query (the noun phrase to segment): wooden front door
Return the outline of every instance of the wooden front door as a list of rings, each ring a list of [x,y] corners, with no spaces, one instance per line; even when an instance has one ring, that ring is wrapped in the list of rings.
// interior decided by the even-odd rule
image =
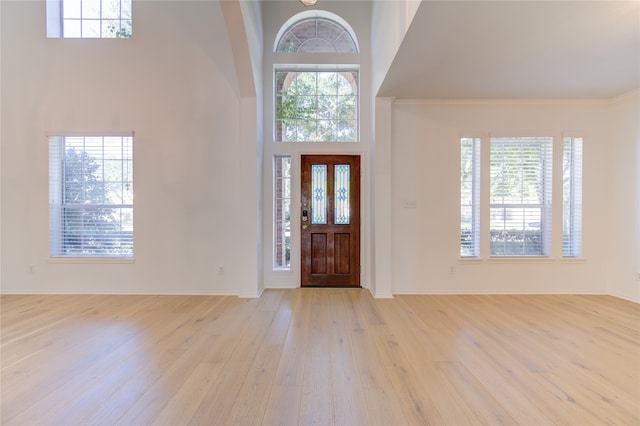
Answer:
[[[301,286],[327,286],[360,287],[360,157],[352,155],[303,155],[302,159],[300,224],[301,224]]]

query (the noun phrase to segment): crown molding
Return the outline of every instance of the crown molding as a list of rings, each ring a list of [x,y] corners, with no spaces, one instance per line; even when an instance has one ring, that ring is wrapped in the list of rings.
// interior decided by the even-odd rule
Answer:
[[[515,105],[526,106],[555,105],[609,105],[624,101],[635,96],[640,96],[640,88],[639,88],[612,98],[571,99],[469,99],[403,99],[391,98],[393,104],[402,105],[424,105],[447,106],[479,106],[488,105],[511,106]]]

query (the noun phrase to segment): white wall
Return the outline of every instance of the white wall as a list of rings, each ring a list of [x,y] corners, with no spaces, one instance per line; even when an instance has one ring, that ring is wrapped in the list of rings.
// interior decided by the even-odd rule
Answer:
[[[392,293],[605,293],[609,252],[609,210],[606,203],[610,189],[612,135],[607,103],[549,103],[545,105],[528,102],[454,102],[449,103],[397,101],[393,106],[391,153],[392,157],[391,196],[392,232]],[[575,261],[556,258],[541,262],[498,261],[486,259],[479,261],[460,261],[459,256],[459,140],[461,132],[466,134],[535,135],[559,136],[566,132],[584,137],[583,260]],[[415,200],[418,208],[408,209],[403,207],[404,200]]]
[[[238,248],[235,252],[230,266],[237,272],[239,295],[243,297],[257,297],[263,292],[262,259],[261,245],[262,237],[262,138],[262,100],[263,96],[262,81],[262,42],[261,5],[259,1],[232,0],[220,2],[231,44],[239,87],[240,97],[239,160],[235,169],[235,183],[237,194],[242,194],[233,205],[234,218],[238,224],[233,235],[234,246]]]
[[[609,270],[607,293],[620,297],[640,302],[640,91],[617,102],[611,108],[612,133],[611,144],[612,166],[610,179],[611,183],[609,200],[610,204],[609,217],[610,224],[609,245]]]
[[[388,71],[410,25],[422,1],[423,0],[408,0],[404,1],[374,1],[371,14],[372,22],[371,42],[372,48],[372,90],[375,95],[382,83],[386,74]]]
[[[233,262],[237,253],[245,250],[237,245],[234,235],[241,223],[236,223],[234,207],[244,194],[233,181],[239,162],[239,94],[232,53],[219,3],[195,1],[134,1],[133,39],[127,40],[70,40],[45,38],[45,2],[2,2],[2,292],[201,293],[238,294],[238,273]],[[131,264],[63,264],[48,262],[48,219],[47,132],[71,132],[130,131],[135,130],[134,174],[135,178],[135,262]],[[224,274],[218,275],[218,265],[225,265]]]

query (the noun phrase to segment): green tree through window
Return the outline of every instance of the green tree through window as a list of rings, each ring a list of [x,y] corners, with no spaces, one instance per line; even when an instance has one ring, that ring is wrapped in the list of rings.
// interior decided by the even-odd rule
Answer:
[[[130,257],[133,253],[133,210],[132,137],[51,137],[50,142],[50,235],[52,256],[121,256]]]
[[[276,71],[276,140],[283,141],[314,142],[350,142],[357,141],[358,135],[358,126],[357,71]]]

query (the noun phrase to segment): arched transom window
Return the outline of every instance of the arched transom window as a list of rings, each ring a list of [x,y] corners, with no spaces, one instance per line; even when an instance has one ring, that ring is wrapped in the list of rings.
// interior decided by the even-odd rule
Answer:
[[[275,51],[279,52],[320,53],[358,53],[358,47],[355,39],[347,28],[334,20],[320,17],[312,17],[295,22],[289,27],[279,39]]]

